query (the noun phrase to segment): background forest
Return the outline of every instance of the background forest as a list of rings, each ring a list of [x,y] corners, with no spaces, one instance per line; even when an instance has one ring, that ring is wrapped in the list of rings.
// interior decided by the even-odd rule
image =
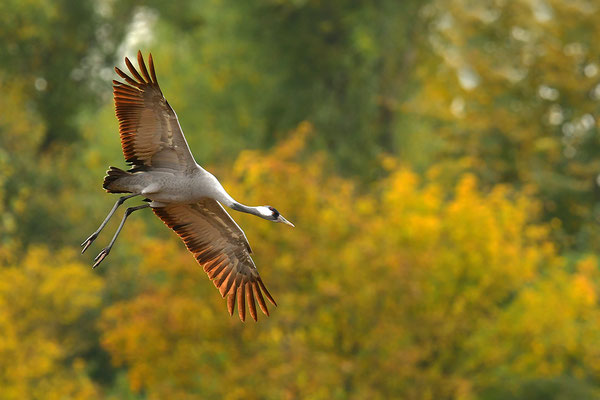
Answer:
[[[258,0],[254,1],[3,0],[0,7],[0,399],[600,399],[600,131],[600,0]],[[131,216],[110,257],[94,272],[91,261],[117,227],[118,216],[83,257],[78,245],[96,228],[117,199],[101,190],[101,182],[108,165],[124,167],[111,92],[114,65],[123,66],[123,55],[134,56],[138,48],[153,53],[162,90],[176,111],[197,160],[218,176],[232,195],[248,204],[272,204],[297,226],[293,229],[234,213],[254,248],[256,265],[279,305],[269,317],[243,323],[227,314],[225,302],[175,234],[148,211]]]

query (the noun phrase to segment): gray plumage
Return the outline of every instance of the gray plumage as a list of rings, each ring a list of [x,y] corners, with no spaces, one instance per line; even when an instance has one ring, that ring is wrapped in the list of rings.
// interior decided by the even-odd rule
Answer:
[[[82,244],[84,252],[96,238],[119,206],[130,197],[141,196],[149,200],[148,204],[128,208],[118,229],[110,243],[95,259],[94,268],[106,258],[127,218],[134,211],[150,207],[163,222],[177,233],[227,301],[228,310],[231,315],[237,301],[239,317],[244,321],[246,302],[253,320],[257,320],[255,299],[265,314],[269,314],[263,294],[275,305],[275,301],[267,290],[250,255],[251,249],[244,233],[220,204],[235,210],[252,214],[271,221],[293,225],[270,206],[249,207],[234,200],[213,175],[197,164],[189,148],[174,111],[163,96],[157,81],[152,56],[149,56],[149,71],[142,56],[138,51],[139,72],[126,57],[125,62],[132,76],[128,75],[119,69],[114,69],[126,82],[113,81],[114,96],[121,140],[125,160],[131,165],[131,169],[126,171],[110,166],[102,186],[110,193],[131,193],[120,198],[98,229]]]

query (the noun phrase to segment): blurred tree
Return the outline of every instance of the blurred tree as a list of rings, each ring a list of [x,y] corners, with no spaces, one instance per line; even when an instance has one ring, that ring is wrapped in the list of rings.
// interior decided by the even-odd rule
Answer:
[[[260,56],[256,58],[266,73],[275,76],[276,80],[266,104],[266,145],[271,144],[304,119],[313,123],[320,134],[312,138],[319,149],[326,149],[343,173],[353,172],[363,176],[371,176],[378,153],[398,150],[394,134],[397,127],[397,103],[407,95],[414,59],[415,37],[422,27],[417,12],[428,1],[361,1],[349,3],[344,1],[284,1],[264,0],[260,2],[244,3],[245,27]]]
[[[98,201],[82,202],[73,194],[88,192],[101,181],[101,173],[92,180],[92,172],[87,167],[97,153],[84,148],[81,138],[90,115],[110,91],[110,82],[114,54],[129,31],[132,17],[138,9],[133,2],[124,2],[116,13],[110,1],[72,0],[22,2],[9,0],[0,3],[0,58],[4,61],[0,67],[0,88],[4,94],[0,100],[3,111],[0,116],[0,189],[0,208],[3,212],[0,221],[0,244],[18,241],[24,251],[29,243],[40,243],[57,246],[79,240],[82,234],[69,228],[84,215],[91,213]],[[109,130],[117,143],[118,137],[114,128]]]
[[[0,391],[2,399],[97,399],[100,393],[97,387],[88,377],[83,356],[93,345],[94,321],[101,301],[102,280],[93,274],[82,265],[73,261],[73,252],[52,253],[43,249],[31,249],[24,258],[14,263],[15,257],[4,254],[0,266]]]
[[[396,165],[393,159],[383,161],[391,173],[370,197],[357,195],[352,182],[323,173],[328,170],[320,155],[299,163],[310,126],[304,123],[290,139],[277,146],[271,153],[243,152],[226,184],[234,195],[256,204],[270,198],[282,199],[275,205],[298,226],[294,231],[236,214],[255,249],[255,258],[263,276],[280,305],[271,319],[245,325],[225,317],[225,304],[175,236],[169,241],[144,240],[141,295],[108,308],[103,316],[103,343],[118,365],[128,366],[130,383],[135,390],[144,390],[150,398],[267,398],[335,398],[472,398],[498,379],[522,377],[551,377],[565,373],[586,374],[597,380],[594,344],[599,338],[594,328],[600,315],[595,305],[598,284],[594,257],[582,263],[577,273],[569,276],[548,238],[548,229],[530,222],[538,207],[530,197],[497,185],[489,195],[479,191],[472,175],[462,178],[450,200],[434,175],[422,184],[414,173]]]
[[[0,109],[0,338],[0,398],[304,398],[510,398],[559,397],[564,393],[597,398],[600,371],[597,366],[599,268],[595,256],[566,260],[558,256],[555,243],[591,253],[596,246],[597,102],[600,98],[596,0],[376,1],[261,0],[256,2],[46,1],[18,2],[11,0],[0,3]],[[234,196],[259,205],[276,198],[276,206],[298,226],[295,231],[237,214],[251,241],[261,273],[279,302],[272,318],[246,325],[226,318],[225,304],[175,236],[155,220],[147,228],[142,216],[129,222],[100,281],[60,249],[86,237],[114,202],[99,186],[105,166],[122,162],[110,91],[111,66],[139,47],[154,52],[161,86],[177,111],[199,162],[212,164]],[[93,328],[101,297],[108,306],[102,317],[102,343],[120,369],[110,369]],[[223,169],[243,149],[270,149],[241,152],[233,171]],[[562,224],[568,240],[551,236]],[[535,223],[541,211],[549,226]],[[41,242],[52,252],[29,246]]]
[[[4,61],[0,67],[0,87],[4,94],[1,100],[3,112],[0,116],[0,166],[3,172],[0,176],[0,189],[3,214],[0,224],[0,243],[5,244],[15,240],[24,245],[33,242],[62,243],[72,221],[66,218],[67,210],[75,209],[73,200],[63,204],[69,193],[77,192],[75,183],[79,177],[73,172],[75,165],[66,165],[78,155],[72,148],[73,141],[79,139],[77,116],[85,107],[99,104],[94,88],[106,57],[120,39],[96,7],[98,3],[91,1],[71,1],[67,0],[22,2],[9,0],[0,3],[0,58]]]
[[[105,212],[99,204],[105,204],[109,208],[110,199],[96,197],[87,201],[83,201],[91,191],[90,186],[98,187],[101,182],[101,174],[95,176],[89,166],[95,160],[95,152],[84,150],[83,146],[58,145],[44,151],[39,151],[45,138],[45,125],[33,108],[29,106],[30,101],[27,87],[30,83],[27,78],[14,77],[4,80],[0,78],[0,89],[5,95],[0,98],[0,107],[5,111],[0,114],[0,208],[0,245],[5,246],[15,242],[20,245],[12,247],[15,251],[25,252],[30,243],[40,243],[58,248],[66,243],[75,244],[85,233],[71,228],[81,221],[95,209],[97,213]],[[95,221],[88,221],[91,228]]]
[[[442,152],[448,170],[456,171],[456,159],[465,159],[467,169],[476,173],[486,185],[502,182],[523,186],[534,184],[543,200],[545,218],[562,228],[568,237],[560,243],[581,250],[588,246],[596,247],[600,242],[598,188],[600,142],[598,132],[597,116],[600,97],[600,44],[596,39],[600,34],[596,19],[600,2],[555,0],[482,1],[476,4],[469,0],[433,1],[422,10],[422,16],[429,21],[428,44],[420,53],[418,74],[422,83],[421,94],[407,104],[406,109],[423,115],[446,142]]]
[[[87,0],[83,1],[64,0],[54,1],[41,0],[30,2],[23,2],[8,0],[0,4],[0,57],[4,60],[0,69],[4,81],[9,81],[16,75],[27,84],[22,87],[29,102],[28,106],[34,109],[42,122],[43,136],[36,149],[46,148],[55,141],[67,143],[78,138],[75,116],[82,106],[96,104],[98,99],[91,90],[90,77],[93,68],[98,68],[97,64],[101,64],[106,54],[112,50],[120,38],[112,36],[111,27],[95,8],[96,2]]]
[[[568,378],[556,378],[554,379],[540,379],[522,382],[505,382],[495,387],[490,388],[483,393],[481,397],[484,400],[568,400],[572,399],[591,400],[595,400],[599,398],[598,390],[576,379]]]
[[[398,149],[399,116],[397,105],[411,90],[410,80],[417,43],[414,39],[421,27],[417,14],[424,1],[362,1],[350,3],[342,1],[284,1],[262,0],[255,2],[206,2],[184,8],[194,23],[180,23],[163,4],[146,3],[161,16],[153,31],[161,33],[152,46],[164,91],[179,114],[192,146],[198,149],[197,157],[205,162],[214,162],[225,157],[233,160],[235,154],[245,148],[269,148],[304,119],[312,122],[322,134],[311,139],[311,148],[328,150],[341,173],[370,177],[379,168],[376,159],[380,151],[392,152]]]

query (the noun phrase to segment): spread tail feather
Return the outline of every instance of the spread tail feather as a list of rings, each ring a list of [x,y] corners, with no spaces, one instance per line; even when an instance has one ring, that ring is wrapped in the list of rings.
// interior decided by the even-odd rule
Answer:
[[[130,193],[132,192],[123,188],[119,187],[118,182],[119,179],[130,175],[130,173],[115,167],[111,166],[107,172],[107,174],[104,179],[103,184],[103,188],[109,193]]]

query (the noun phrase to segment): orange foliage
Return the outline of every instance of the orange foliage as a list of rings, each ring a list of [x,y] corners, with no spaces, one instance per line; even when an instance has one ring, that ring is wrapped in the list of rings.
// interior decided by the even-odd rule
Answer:
[[[298,226],[294,230],[235,213],[254,249],[256,264],[279,304],[270,318],[245,324],[227,316],[222,299],[174,235],[168,243],[149,239],[144,242],[142,294],[108,308],[102,317],[103,343],[117,365],[127,364],[132,388],[145,390],[149,398],[306,398],[387,398],[392,395],[410,398],[473,397],[477,390],[493,380],[497,373],[550,375],[570,370],[568,360],[592,350],[580,334],[594,335],[590,325],[579,322],[583,314],[595,321],[599,314],[592,302],[596,295],[594,259],[583,261],[576,275],[569,275],[548,239],[548,229],[531,222],[539,208],[530,198],[499,185],[488,193],[481,192],[473,175],[464,176],[450,196],[432,179],[423,181],[409,170],[388,159],[390,174],[367,194],[360,193],[351,182],[327,173],[327,163],[318,155],[301,162],[304,141],[311,131],[310,124],[302,124],[292,138],[267,153],[248,151],[241,154],[225,184],[234,196],[251,204],[263,204],[268,200]],[[553,325],[554,335],[542,334]],[[567,337],[571,342],[558,346]],[[528,354],[523,346],[535,349]],[[551,306],[556,312],[545,312]]]

